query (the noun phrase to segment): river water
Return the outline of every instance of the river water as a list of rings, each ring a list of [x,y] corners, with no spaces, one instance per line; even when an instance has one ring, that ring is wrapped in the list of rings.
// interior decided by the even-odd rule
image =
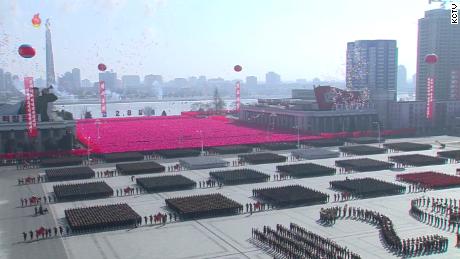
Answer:
[[[145,115],[146,108],[151,108],[154,112],[154,116],[160,116],[164,110],[167,115],[180,115],[181,112],[185,111],[196,110],[199,104],[207,105],[212,104],[213,100],[186,101],[180,100],[178,101],[160,101],[144,102],[146,101],[138,102],[127,102],[107,103],[107,117],[116,117],[118,111],[119,117],[127,117],[130,110],[131,112],[131,116],[139,116],[139,110],[142,110]],[[74,103],[70,104],[59,104],[55,105],[55,109],[61,110],[62,109],[72,113],[75,119],[84,118],[85,111],[91,112],[93,118],[98,118],[102,117],[100,104],[96,103]],[[258,99],[242,99],[240,103],[247,104],[256,103]],[[228,109],[234,109],[234,104],[229,100],[225,100]]]
[[[143,101],[117,102],[107,103],[107,117],[116,117],[117,113],[118,113],[120,117],[127,117],[130,110],[131,112],[131,116],[139,116],[139,110],[142,110],[144,115],[146,108],[151,108],[154,112],[154,116],[160,116],[164,110],[167,115],[180,115],[180,113],[184,111],[197,110],[198,105],[212,105],[213,100],[208,99],[206,100],[197,100],[155,101]],[[79,103],[59,104],[55,105],[55,109],[63,109],[72,113],[75,119],[84,118],[85,111],[90,111],[93,118],[98,118],[102,117],[100,104],[95,102],[91,103]],[[410,101],[415,99],[414,94],[410,92],[398,92],[398,100]],[[258,99],[241,99],[241,104],[249,104],[256,103]],[[225,100],[227,110],[228,109],[234,109],[234,100]]]

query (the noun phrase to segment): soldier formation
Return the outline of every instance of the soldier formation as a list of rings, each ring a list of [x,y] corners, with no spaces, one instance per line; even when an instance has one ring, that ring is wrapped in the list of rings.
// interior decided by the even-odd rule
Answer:
[[[411,201],[411,207],[410,214],[415,218],[420,221],[432,226],[448,231],[455,232],[459,235],[460,229],[460,200],[453,199],[428,197],[423,196],[423,197],[418,198]]]
[[[448,239],[445,237],[437,235],[429,235],[405,239],[401,239],[396,233],[392,222],[388,217],[375,211],[345,205],[343,208],[338,206],[326,209],[322,208],[320,212],[320,221],[325,224],[331,225],[335,223],[336,220],[346,218],[363,221],[375,225],[379,228],[385,243],[391,250],[403,256],[416,256],[429,254],[446,252],[448,247]]]
[[[331,240],[309,231],[291,222],[289,228],[283,226],[279,224],[276,225],[276,230],[272,229],[268,226],[264,226],[262,231],[252,228],[252,238],[264,245],[276,253],[281,255],[285,258],[341,258],[358,259],[362,258],[345,247],[340,246]]]

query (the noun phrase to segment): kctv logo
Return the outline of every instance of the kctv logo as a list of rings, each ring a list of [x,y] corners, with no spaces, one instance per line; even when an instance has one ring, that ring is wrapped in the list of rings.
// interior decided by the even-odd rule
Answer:
[[[450,11],[451,24],[457,24],[458,26],[459,20],[459,15],[458,10],[460,6],[460,2],[459,0],[453,1],[455,0],[429,0],[429,4],[436,3],[441,3],[441,8],[443,9],[445,8],[447,3],[450,3],[450,7],[451,13]]]
[[[459,3],[451,3],[451,14],[450,16],[451,20],[451,24],[457,24],[458,26],[458,19],[459,19],[458,15],[458,11]]]

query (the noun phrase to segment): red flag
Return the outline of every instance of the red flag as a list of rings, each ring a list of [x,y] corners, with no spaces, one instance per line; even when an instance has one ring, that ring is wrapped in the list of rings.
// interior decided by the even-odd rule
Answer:
[[[99,84],[100,95],[101,103],[101,112],[104,118],[105,116],[106,118],[106,100],[105,87],[105,83],[104,81],[100,81]]]
[[[33,81],[33,77],[25,77],[24,80],[25,93],[26,101],[26,113],[27,123],[28,135],[31,137],[36,137],[38,132],[37,131],[37,123],[36,116],[34,91],[33,90],[34,86]]]

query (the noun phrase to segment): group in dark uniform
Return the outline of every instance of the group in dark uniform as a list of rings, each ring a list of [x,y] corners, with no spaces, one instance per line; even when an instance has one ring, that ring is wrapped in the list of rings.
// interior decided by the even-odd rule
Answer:
[[[445,237],[437,235],[429,235],[405,239],[401,239],[396,233],[391,220],[386,216],[375,211],[360,208],[344,206],[343,208],[338,206],[335,207],[325,209],[323,207],[320,212],[320,221],[329,224],[334,224],[336,219],[343,218],[349,218],[366,222],[377,226],[380,230],[385,244],[393,251],[403,256],[416,256],[424,254],[440,253],[448,251],[448,239]]]

